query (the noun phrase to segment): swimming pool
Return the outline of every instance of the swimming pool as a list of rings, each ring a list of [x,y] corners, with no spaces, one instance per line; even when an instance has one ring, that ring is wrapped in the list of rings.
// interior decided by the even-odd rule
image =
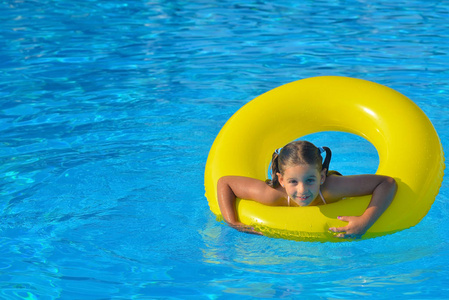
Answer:
[[[310,76],[339,75],[372,80],[397,90],[415,101],[430,118],[439,134],[444,148],[448,148],[448,31],[449,2],[443,1],[278,1],[125,1],[10,1],[1,3],[0,76],[1,175],[0,298],[5,299],[217,299],[278,298],[381,298],[414,299],[445,298],[448,292],[449,235],[445,229],[449,213],[448,201],[449,187],[445,180],[430,212],[417,226],[390,236],[350,243],[303,243],[242,234],[215,220],[204,197],[203,172],[209,149],[220,128],[237,109],[258,95],[282,84]],[[375,151],[367,142],[346,134],[326,133],[310,137],[319,144],[330,146],[334,152],[333,166],[344,174],[374,172],[378,162]]]

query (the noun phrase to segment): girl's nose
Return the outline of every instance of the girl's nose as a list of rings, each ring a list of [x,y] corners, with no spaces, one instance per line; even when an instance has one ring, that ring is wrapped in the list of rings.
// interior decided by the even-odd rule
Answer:
[[[306,190],[305,185],[303,183],[299,183],[297,186],[297,191],[299,194],[303,194]]]

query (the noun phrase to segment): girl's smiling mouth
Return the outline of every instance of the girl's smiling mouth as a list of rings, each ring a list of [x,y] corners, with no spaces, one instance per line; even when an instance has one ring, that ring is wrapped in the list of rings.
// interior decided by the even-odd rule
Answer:
[[[294,198],[298,204],[302,206],[306,206],[310,204],[309,201],[311,197],[311,195],[307,195],[309,196],[295,196]]]

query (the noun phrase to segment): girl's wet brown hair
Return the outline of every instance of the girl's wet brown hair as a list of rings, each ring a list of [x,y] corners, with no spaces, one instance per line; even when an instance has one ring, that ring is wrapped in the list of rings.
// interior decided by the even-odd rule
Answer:
[[[308,164],[311,165],[316,165],[320,172],[325,168],[327,175],[332,154],[330,149],[327,147],[321,147],[326,153],[326,155],[323,163],[322,161],[321,150],[313,144],[307,141],[295,141],[285,145],[279,152],[279,149],[274,152],[272,156],[271,167],[272,180],[268,180],[267,183],[274,188],[280,187],[280,185],[277,173],[284,174],[285,169],[292,166]]]

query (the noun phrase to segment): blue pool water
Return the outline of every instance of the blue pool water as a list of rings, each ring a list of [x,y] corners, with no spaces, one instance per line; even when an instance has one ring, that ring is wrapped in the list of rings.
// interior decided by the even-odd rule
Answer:
[[[369,1],[204,1],[172,1],[12,0],[0,2],[0,146],[0,299],[246,299],[250,298],[343,299],[445,299],[449,291],[448,183],[446,179],[428,215],[415,227],[390,236],[347,243],[318,243],[296,242],[243,234],[215,221],[204,196],[203,175],[207,155],[215,137],[228,118],[243,105],[260,94],[285,83],[312,76],[337,75],[367,79],[389,86],[411,98],[430,118],[439,134],[445,149],[449,148],[449,71],[449,2],[417,0]],[[334,154],[333,166],[345,174],[375,172],[378,162],[376,151],[365,141],[346,134],[326,133],[309,137],[315,142],[332,147]]]

